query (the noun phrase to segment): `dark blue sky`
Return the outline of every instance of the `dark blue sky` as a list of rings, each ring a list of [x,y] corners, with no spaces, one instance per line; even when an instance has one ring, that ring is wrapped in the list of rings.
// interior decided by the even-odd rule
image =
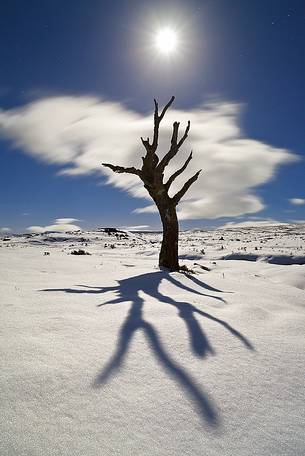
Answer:
[[[23,105],[40,94],[93,94],[104,98],[121,102],[136,111],[145,113],[149,111],[154,97],[164,101],[174,93],[177,108],[190,109],[212,96],[245,104],[241,125],[247,136],[305,156],[305,142],[305,4],[304,0],[221,0],[177,2],[134,0],[123,1],[81,0],[2,0],[0,7],[0,108],[4,110]],[[0,227],[8,226],[17,231],[32,225],[49,225],[52,219],[60,217],[74,217],[84,220],[83,226],[158,224],[157,216],[132,214],[132,210],[139,206],[139,201],[116,189],[97,185],[99,179],[91,176],[74,178],[55,175],[59,167],[43,164],[17,150],[12,150],[9,143],[3,139],[0,143]],[[305,161],[280,167],[275,180],[255,189],[267,206],[265,210],[254,215],[279,219],[305,219],[305,206],[293,206],[288,202],[288,198],[305,198]],[[189,54],[173,63],[170,70],[154,64],[145,50],[145,40],[156,22],[168,21],[180,25],[188,39]],[[210,222],[199,220],[182,223],[183,227],[204,226]]]

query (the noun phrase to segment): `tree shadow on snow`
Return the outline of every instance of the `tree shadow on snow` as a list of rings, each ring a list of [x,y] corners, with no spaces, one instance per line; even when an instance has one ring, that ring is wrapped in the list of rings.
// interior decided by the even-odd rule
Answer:
[[[118,286],[102,287],[91,287],[83,285],[79,285],[83,289],[46,289],[41,291],[61,291],[69,293],[101,294],[114,291],[116,297],[99,305],[99,307],[118,304],[131,300],[131,306],[127,316],[120,329],[116,350],[106,365],[94,381],[94,386],[98,387],[104,384],[121,368],[133,337],[137,330],[142,330],[153,353],[162,367],[166,370],[171,377],[180,384],[194,404],[201,417],[211,425],[216,426],[219,420],[218,414],[212,402],[197,384],[188,372],[175,361],[170,356],[162,343],[158,333],[152,324],[143,318],[143,307],[146,301],[139,295],[143,293],[176,308],[180,317],[185,324],[188,332],[191,350],[196,356],[203,357],[209,354],[215,354],[214,350],[195,316],[201,316],[219,324],[237,338],[248,349],[253,350],[253,346],[246,337],[223,320],[219,319],[187,302],[177,301],[159,291],[159,286],[163,280],[167,280],[174,285],[183,290],[195,294],[208,297],[225,303],[224,299],[218,296],[202,293],[182,283],[171,274],[164,271],[157,271],[117,281]],[[189,275],[185,275],[188,279],[201,288],[210,292],[222,293],[222,291],[212,287]]]

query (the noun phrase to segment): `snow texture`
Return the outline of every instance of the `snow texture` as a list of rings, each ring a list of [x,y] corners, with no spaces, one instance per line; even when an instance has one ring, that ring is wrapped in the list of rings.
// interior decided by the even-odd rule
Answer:
[[[1,393],[0,440],[0,456],[132,455],[281,456],[303,456],[305,452],[304,373],[305,351],[305,264],[289,264],[288,258],[304,257],[305,226],[286,226],[181,232],[181,261],[198,273],[190,275],[160,271],[156,266],[160,239],[159,233],[131,233],[95,231],[74,233],[57,233],[15,236],[0,239],[1,334],[1,354],[0,389]],[[74,249],[83,249],[92,255],[70,255]],[[238,254],[257,256],[255,261],[244,261]],[[284,260],[279,265],[267,259],[271,257]],[[236,253],[235,260],[221,259]]]

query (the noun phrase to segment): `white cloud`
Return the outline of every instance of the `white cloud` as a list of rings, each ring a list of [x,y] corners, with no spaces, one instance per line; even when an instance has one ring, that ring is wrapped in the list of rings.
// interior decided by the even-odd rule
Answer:
[[[125,226],[121,228],[129,231],[146,231],[151,227],[148,225],[136,225],[132,226]]]
[[[251,219],[253,220],[247,220],[239,222],[228,222],[224,224],[225,225],[219,227],[220,229],[237,228],[258,227],[272,226],[283,225],[287,225],[288,223],[272,219],[260,220],[255,220]]]
[[[47,163],[61,166],[60,174],[75,175],[98,173],[107,177],[107,183],[126,190],[135,197],[150,198],[136,176],[115,174],[101,166],[102,161],[127,166],[141,166],[141,157],[144,153],[143,147],[140,141],[140,136],[151,136],[152,124],[152,114],[141,115],[125,107],[121,104],[104,101],[94,97],[53,96],[44,98],[30,103],[20,108],[0,112],[0,135],[12,141],[14,145],[30,155]],[[198,180],[191,188],[184,199],[178,207],[180,219],[214,218],[254,213],[264,208],[264,203],[260,197],[255,194],[255,187],[270,181],[274,176],[279,165],[295,161],[297,157],[286,150],[273,147],[262,142],[245,137],[239,126],[240,105],[232,103],[224,103],[218,102],[185,111],[171,109],[163,121],[159,144],[160,156],[168,150],[173,120],[181,121],[181,130],[189,118],[191,122],[190,138],[176,160],[171,163],[167,170],[167,174],[171,173],[184,162],[191,148],[194,152],[193,159],[184,175],[179,177],[172,190],[174,193],[191,174],[202,168],[203,172]],[[137,212],[151,212],[154,207],[149,205],[147,208],[142,208]]]
[[[294,205],[305,205],[305,199],[301,198],[292,198],[288,200],[290,201],[289,202]]]
[[[294,219],[296,220],[292,220],[291,223],[301,224],[305,224],[305,220],[299,219]]]
[[[82,229],[79,226],[71,224],[73,223],[71,222],[78,221],[78,219],[70,218],[59,218],[61,219],[56,219],[54,220],[54,224],[46,226],[31,226],[27,228],[28,231],[32,233],[41,233],[53,231],[58,232],[62,232],[77,231]]]
[[[0,232],[3,233],[7,233],[11,232],[11,228],[7,227],[2,227],[1,229],[0,227]]]
[[[74,218],[59,218],[55,220],[55,223],[58,224],[70,224],[74,222],[81,221],[81,220]]]

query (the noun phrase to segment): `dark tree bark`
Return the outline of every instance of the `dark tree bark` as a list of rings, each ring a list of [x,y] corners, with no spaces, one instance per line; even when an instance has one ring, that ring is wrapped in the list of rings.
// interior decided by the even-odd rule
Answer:
[[[159,258],[159,266],[165,268],[172,270],[179,270],[178,253],[178,244],[179,228],[177,215],[175,205],[170,205],[168,206],[159,208],[159,211],[162,223],[163,229],[163,238]]]
[[[138,175],[148,192],[157,206],[163,226],[163,238],[159,258],[159,267],[168,269],[172,271],[178,271],[180,268],[178,258],[178,244],[179,228],[176,207],[192,184],[198,179],[201,170],[191,177],[174,196],[170,197],[168,193],[171,185],[178,176],[184,172],[192,158],[192,151],[183,166],[170,176],[166,183],[164,180],[164,172],[169,163],[176,155],[186,139],[187,139],[190,128],[190,123],[189,121],[184,133],[179,140],[178,134],[179,132],[179,123],[174,121],[170,149],[160,161],[156,152],[158,147],[159,131],[160,124],[167,110],[175,100],[173,96],[159,115],[158,103],[154,100],[155,107],[154,116],[154,126],[152,142],[150,144],[149,138],[145,139],[141,138],[142,143],[146,151],[145,156],[141,158],[143,162],[141,170],[133,167],[125,167],[104,163],[102,165],[117,173],[126,173]]]

